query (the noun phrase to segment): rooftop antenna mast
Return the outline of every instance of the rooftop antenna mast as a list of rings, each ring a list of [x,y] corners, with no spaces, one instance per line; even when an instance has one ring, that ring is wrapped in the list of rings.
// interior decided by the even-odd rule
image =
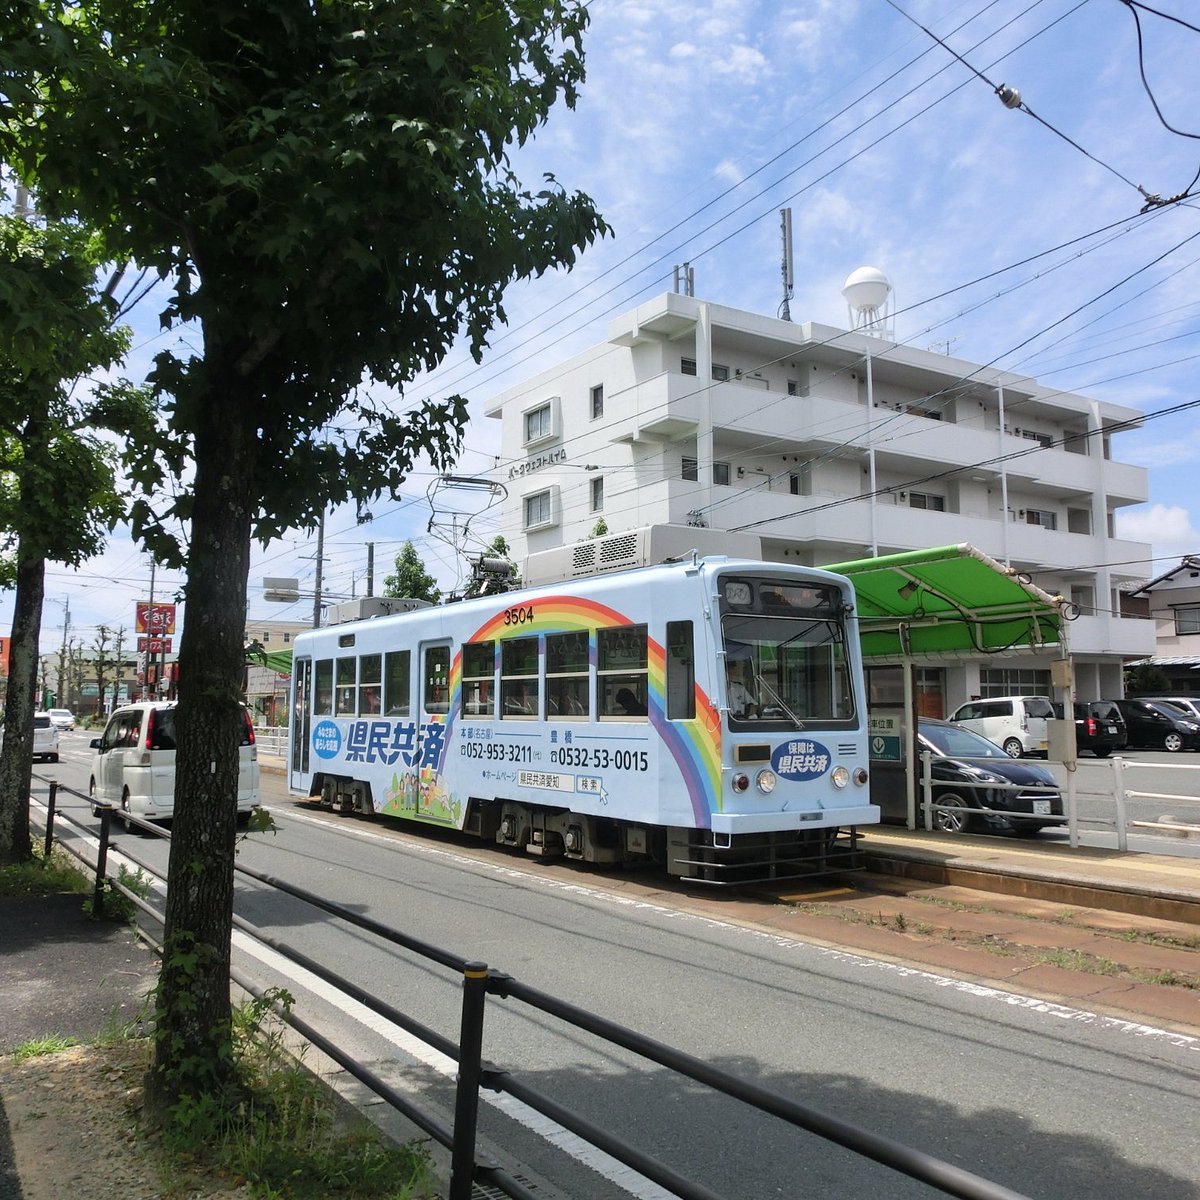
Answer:
[[[781,271],[783,287],[783,300],[778,314],[785,321],[791,322],[790,301],[794,293],[793,244],[792,225],[792,210],[788,208],[780,209],[782,248]]]

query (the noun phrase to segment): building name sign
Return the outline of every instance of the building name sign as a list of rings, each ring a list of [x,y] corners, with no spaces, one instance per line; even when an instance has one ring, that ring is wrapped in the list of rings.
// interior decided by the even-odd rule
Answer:
[[[564,448],[560,447],[529,458],[523,462],[510,468],[508,475],[509,480],[527,475],[544,467],[567,461],[567,454]]]

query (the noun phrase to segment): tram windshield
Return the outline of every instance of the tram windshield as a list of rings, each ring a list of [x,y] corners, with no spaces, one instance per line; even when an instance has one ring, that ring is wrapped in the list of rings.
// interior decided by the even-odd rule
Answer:
[[[841,593],[829,585],[800,585],[763,580],[726,580],[722,592],[722,626],[725,652],[726,696],[731,728],[805,729],[820,726],[847,726],[856,719],[856,700],[848,655]]]

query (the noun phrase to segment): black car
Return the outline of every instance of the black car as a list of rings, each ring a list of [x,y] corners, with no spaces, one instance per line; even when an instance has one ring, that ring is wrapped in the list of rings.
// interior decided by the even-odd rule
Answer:
[[[1089,751],[1098,757],[1106,757],[1111,753],[1125,748],[1128,743],[1128,735],[1125,719],[1115,702],[1106,700],[1078,701],[1073,703],[1077,751]],[[1060,706],[1056,705],[1056,711],[1060,711]]]
[[[923,718],[918,723],[918,749],[935,755],[930,764],[933,780],[933,827],[944,832],[960,833],[972,830],[1035,833],[1044,827],[1065,824],[1063,802],[1058,783],[1047,766],[1010,758],[1001,747],[958,724]]]
[[[1200,749],[1200,723],[1179,709],[1164,703],[1141,699],[1122,699],[1113,702],[1125,718],[1129,746],[1168,750],[1174,752],[1186,749]]]

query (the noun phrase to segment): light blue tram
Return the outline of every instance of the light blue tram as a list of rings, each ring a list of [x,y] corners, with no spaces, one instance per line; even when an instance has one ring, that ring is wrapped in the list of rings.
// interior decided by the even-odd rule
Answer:
[[[880,810],[869,802],[866,706],[852,585],[846,578],[811,568],[720,557],[691,559],[330,625],[295,639],[289,771],[290,792],[347,812],[385,815],[459,830],[531,853],[596,863],[655,862],[673,875],[717,885],[775,879],[857,866],[856,827],[877,822]]]

